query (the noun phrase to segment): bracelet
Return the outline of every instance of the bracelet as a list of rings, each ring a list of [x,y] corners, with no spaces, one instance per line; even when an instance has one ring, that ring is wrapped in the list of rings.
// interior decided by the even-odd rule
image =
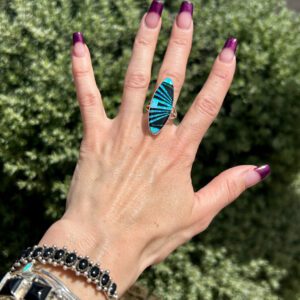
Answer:
[[[33,300],[31,299],[46,300],[79,300],[62,282],[51,273],[43,269],[39,268],[34,268],[32,262],[30,267],[26,266],[19,271],[11,272],[6,273],[2,280],[0,282],[0,299]]]
[[[25,267],[30,268],[31,264],[35,264],[37,262],[44,264],[49,264],[53,266],[62,266],[64,270],[70,269],[70,270],[74,271],[77,276],[82,276],[86,278],[87,282],[95,284],[98,291],[102,291],[110,299],[118,299],[117,286],[113,281],[109,274],[109,270],[104,270],[100,268],[99,264],[95,264],[91,261],[90,261],[88,256],[85,257],[77,255],[76,251],[68,251],[66,247],[59,248],[54,245],[52,246],[43,245],[43,246],[36,245],[33,247],[28,247],[22,252],[21,256],[13,265],[10,272],[13,272],[23,265],[27,265]]]

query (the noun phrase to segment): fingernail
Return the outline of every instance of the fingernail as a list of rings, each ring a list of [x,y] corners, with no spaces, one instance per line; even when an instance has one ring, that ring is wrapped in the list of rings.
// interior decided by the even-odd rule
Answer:
[[[153,0],[148,10],[147,17],[146,15],[145,21],[146,25],[151,28],[155,28],[158,24],[163,10],[163,5],[164,7],[163,1],[157,0]]]
[[[185,29],[187,29],[189,28],[192,21],[193,11],[193,4],[189,1],[183,1],[181,4],[176,20],[178,27]]]
[[[251,170],[247,171],[246,176],[246,184],[247,188],[252,186],[256,184],[261,181],[271,173],[271,170],[269,165],[262,165],[264,166],[257,167]]]
[[[238,44],[238,40],[236,38],[232,37],[231,37],[229,38],[228,38],[224,45],[223,49],[220,54],[220,60],[224,62],[231,62],[235,56]]]
[[[85,52],[84,39],[83,34],[80,32],[77,32],[73,33],[73,54],[76,56],[80,57],[84,56]]]

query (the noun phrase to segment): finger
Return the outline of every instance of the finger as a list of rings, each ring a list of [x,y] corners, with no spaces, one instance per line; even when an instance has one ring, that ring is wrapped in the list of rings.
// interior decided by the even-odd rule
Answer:
[[[161,25],[161,15],[163,8],[163,3],[159,1],[154,0],[150,6],[149,10],[143,17],[141,21],[139,30],[136,36],[134,43],[131,59],[126,73],[122,101],[120,108],[120,112],[133,112],[133,116],[140,117],[143,112],[143,107],[151,76],[151,70],[153,58]]]
[[[177,134],[178,138],[182,143],[184,147],[194,155],[195,155],[200,142],[205,133],[217,115],[220,109],[226,94],[231,84],[235,70],[236,64],[236,59],[235,54],[237,47],[237,40],[233,38],[228,38],[222,51],[216,60],[209,76],[205,84],[199,93],[183,119],[177,129]]]
[[[75,32],[73,35],[72,68],[73,75],[76,88],[77,96],[80,108],[82,118],[83,122],[84,133],[85,137],[89,136],[94,134],[96,130],[100,128],[104,119],[107,119],[105,111],[102,102],[100,93],[95,81],[91,60],[89,51],[84,41],[83,35],[79,32]]]
[[[223,172],[216,177],[208,184],[195,193],[195,201],[191,219],[192,229],[194,230],[192,234],[196,234],[200,232],[202,227],[208,226],[210,222],[218,212],[231,203],[244,191],[260,182],[267,176],[270,174],[270,165],[265,165],[258,167],[251,165],[240,166],[234,167]]]
[[[192,17],[193,13],[193,4],[188,1],[183,1],[179,10],[179,12],[173,25],[171,36],[169,42],[167,49],[158,77],[157,82],[157,86],[166,78],[171,78],[173,82],[174,86],[174,105],[176,105],[177,100],[179,96],[185,77],[187,61],[190,53],[192,44],[193,28],[193,21]]]

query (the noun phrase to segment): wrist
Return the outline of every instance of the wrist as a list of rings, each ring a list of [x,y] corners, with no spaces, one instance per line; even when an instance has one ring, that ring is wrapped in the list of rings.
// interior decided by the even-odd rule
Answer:
[[[82,224],[78,225],[67,219],[62,219],[52,224],[38,244],[54,245],[61,247],[65,246],[69,250],[76,250],[78,254],[89,257],[93,262],[101,264],[100,267],[110,271],[110,276],[117,285],[118,295],[122,296],[127,289],[135,282],[143,270],[146,268],[141,261],[142,254],[135,246],[137,242],[132,240],[124,235],[118,237],[105,234],[104,232],[97,235]],[[98,292],[93,284],[89,284],[82,278],[77,277],[74,273],[69,270],[64,270],[58,267],[47,266],[45,267],[57,276],[81,299],[98,299],[102,292]]]

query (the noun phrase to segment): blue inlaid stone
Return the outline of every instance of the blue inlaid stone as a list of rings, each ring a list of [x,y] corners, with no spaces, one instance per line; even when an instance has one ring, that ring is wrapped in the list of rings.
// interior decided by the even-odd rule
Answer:
[[[174,86],[171,78],[166,78],[160,85],[155,92],[149,106],[149,114],[148,123],[151,134],[157,135],[160,131],[167,121],[172,110],[174,98]]]
[[[32,267],[33,267],[33,263],[28,263],[23,267],[22,272],[27,272],[31,271]]]

